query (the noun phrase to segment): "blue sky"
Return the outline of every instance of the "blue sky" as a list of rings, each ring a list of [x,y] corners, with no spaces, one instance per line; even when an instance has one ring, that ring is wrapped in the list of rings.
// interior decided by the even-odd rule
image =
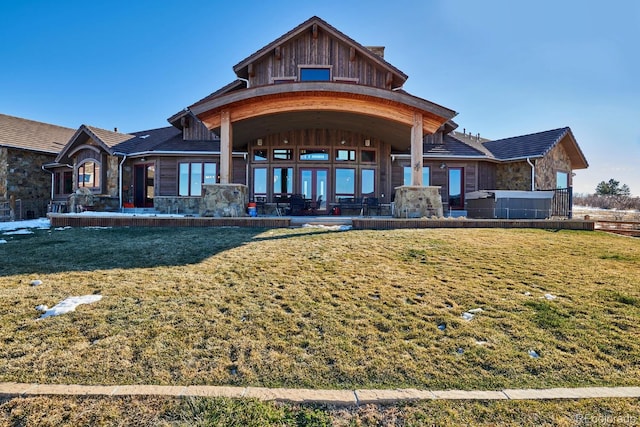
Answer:
[[[83,124],[128,132],[167,126],[166,118],[235,79],[232,66],[315,14],[363,45],[385,45],[385,58],[409,76],[405,90],[459,112],[455,120],[465,130],[495,139],[570,126],[589,162],[588,170],[578,171],[573,185],[578,193],[592,193],[598,182],[613,178],[629,185],[634,195],[640,195],[640,53],[640,2],[633,0],[590,1],[586,0],[540,0],[523,2],[508,0],[455,0],[335,1],[311,2],[291,1],[246,1],[242,2],[141,0],[79,1],[21,0],[0,4],[0,113],[76,128]]]

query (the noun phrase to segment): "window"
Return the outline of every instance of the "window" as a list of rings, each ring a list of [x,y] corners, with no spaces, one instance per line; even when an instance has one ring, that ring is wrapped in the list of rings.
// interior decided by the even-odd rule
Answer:
[[[268,156],[267,151],[266,149],[257,149],[253,151],[253,160],[256,161],[266,161],[268,160]]]
[[[217,167],[216,163],[209,163],[196,162],[192,163],[179,163],[179,196],[202,196],[202,184],[213,184],[217,182]]]
[[[361,162],[370,163],[372,163],[376,161],[376,153],[375,151],[367,150],[362,150],[361,153]]]
[[[564,172],[557,172],[556,177],[556,188],[559,189],[566,189],[569,187],[568,180],[568,173]]]
[[[273,160],[292,160],[293,158],[293,150],[291,149],[274,149],[273,152]]]
[[[73,173],[70,171],[66,171],[64,172],[56,172],[54,175],[54,193],[59,195],[70,194],[73,192]]]
[[[361,191],[362,195],[373,195],[375,191],[375,170],[371,169],[361,169]]]
[[[331,81],[331,75],[330,68],[300,68],[300,81]]]
[[[267,168],[255,168],[253,176],[253,185],[254,195],[259,195],[266,196],[267,192]]]
[[[300,157],[299,155],[301,161],[329,161],[329,153],[327,149],[301,149],[300,152]]]
[[[354,150],[339,149],[336,153],[336,161],[355,161],[356,159],[356,151]]]
[[[293,168],[273,168],[273,196],[289,194],[293,193]]]
[[[336,179],[336,196],[347,197],[353,197],[355,194],[355,169],[335,169]]]
[[[412,168],[408,166],[404,166],[404,174],[403,185],[404,185],[408,186],[412,184],[411,174]],[[430,184],[430,168],[427,166],[423,166],[423,186],[429,186]]]
[[[78,187],[89,188],[95,190],[99,190],[101,185],[100,174],[100,164],[96,162],[92,161],[86,161],[78,166]]]

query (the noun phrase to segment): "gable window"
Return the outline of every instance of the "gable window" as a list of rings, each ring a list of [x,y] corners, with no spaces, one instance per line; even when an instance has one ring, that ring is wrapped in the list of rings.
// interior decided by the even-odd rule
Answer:
[[[300,69],[300,81],[331,81],[331,72],[330,68],[302,67]]]
[[[217,180],[217,167],[216,163],[210,163],[195,162],[191,163],[179,163],[179,196],[202,196],[202,184],[214,184]]]
[[[300,161],[329,161],[329,153],[327,149],[301,149],[299,155]]]
[[[253,151],[253,160],[256,161],[264,161],[268,160],[268,156],[267,151],[266,149],[257,149]]]
[[[559,189],[567,189],[569,185],[568,182],[568,173],[564,172],[557,172],[556,177],[556,188]]]
[[[293,150],[291,149],[274,149],[273,152],[273,160],[292,160],[293,158]]]
[[[336,161],[355,161],[356,159],[356,152],[355,150],[351,150],[339,149],[336,153]]]
[[[78,188],[88,188],[99,192],[101,183],[100,176],[100,170],[101,172],[100,164],[94,161],[90,160],[84,162],[78,166]]]

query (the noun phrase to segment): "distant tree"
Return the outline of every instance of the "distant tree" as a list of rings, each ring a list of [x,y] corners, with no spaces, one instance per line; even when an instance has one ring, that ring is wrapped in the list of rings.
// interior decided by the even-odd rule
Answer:
[[[611,179],[607,182],[603,181],[598,184],[596,188],[596,195],[609,196],[628,196],[631,194],[628,185],[624,184],[620,187],[620,182],[614,179]]]

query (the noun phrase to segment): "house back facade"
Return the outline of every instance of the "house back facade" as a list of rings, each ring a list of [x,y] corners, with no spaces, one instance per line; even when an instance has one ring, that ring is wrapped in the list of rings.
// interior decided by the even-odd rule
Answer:
[[[39,161],[51,179],[46,196],[58,210],[117,210],[128,207],[149,208],[168,213],[225,215],[229,212],[210,211],[205,205],[208,192],[217,187],[236,193],[239,206],[258,199],[269,205],[296,194],[317,203],[316,213],[327,214],[342,199],[375,199],[385,206],[411,195],[414,189],[431,188],[425,197],[436,195],[447,211],[466,211],[467,195],[482,190],[512,190],[529,191],[571,188],[573,171],[589,166],[569,127],[493,141],[457,129],[455,111],[409,93],[402,88],[408,76],[384,59],[384,47],[365,47],[316,16],[311,18],[233,66],[235,80],[168,118],[168,127],[124,134],[83,125],[67,138],[64,145]],[[9,198],[7,189],[0,197]]]

